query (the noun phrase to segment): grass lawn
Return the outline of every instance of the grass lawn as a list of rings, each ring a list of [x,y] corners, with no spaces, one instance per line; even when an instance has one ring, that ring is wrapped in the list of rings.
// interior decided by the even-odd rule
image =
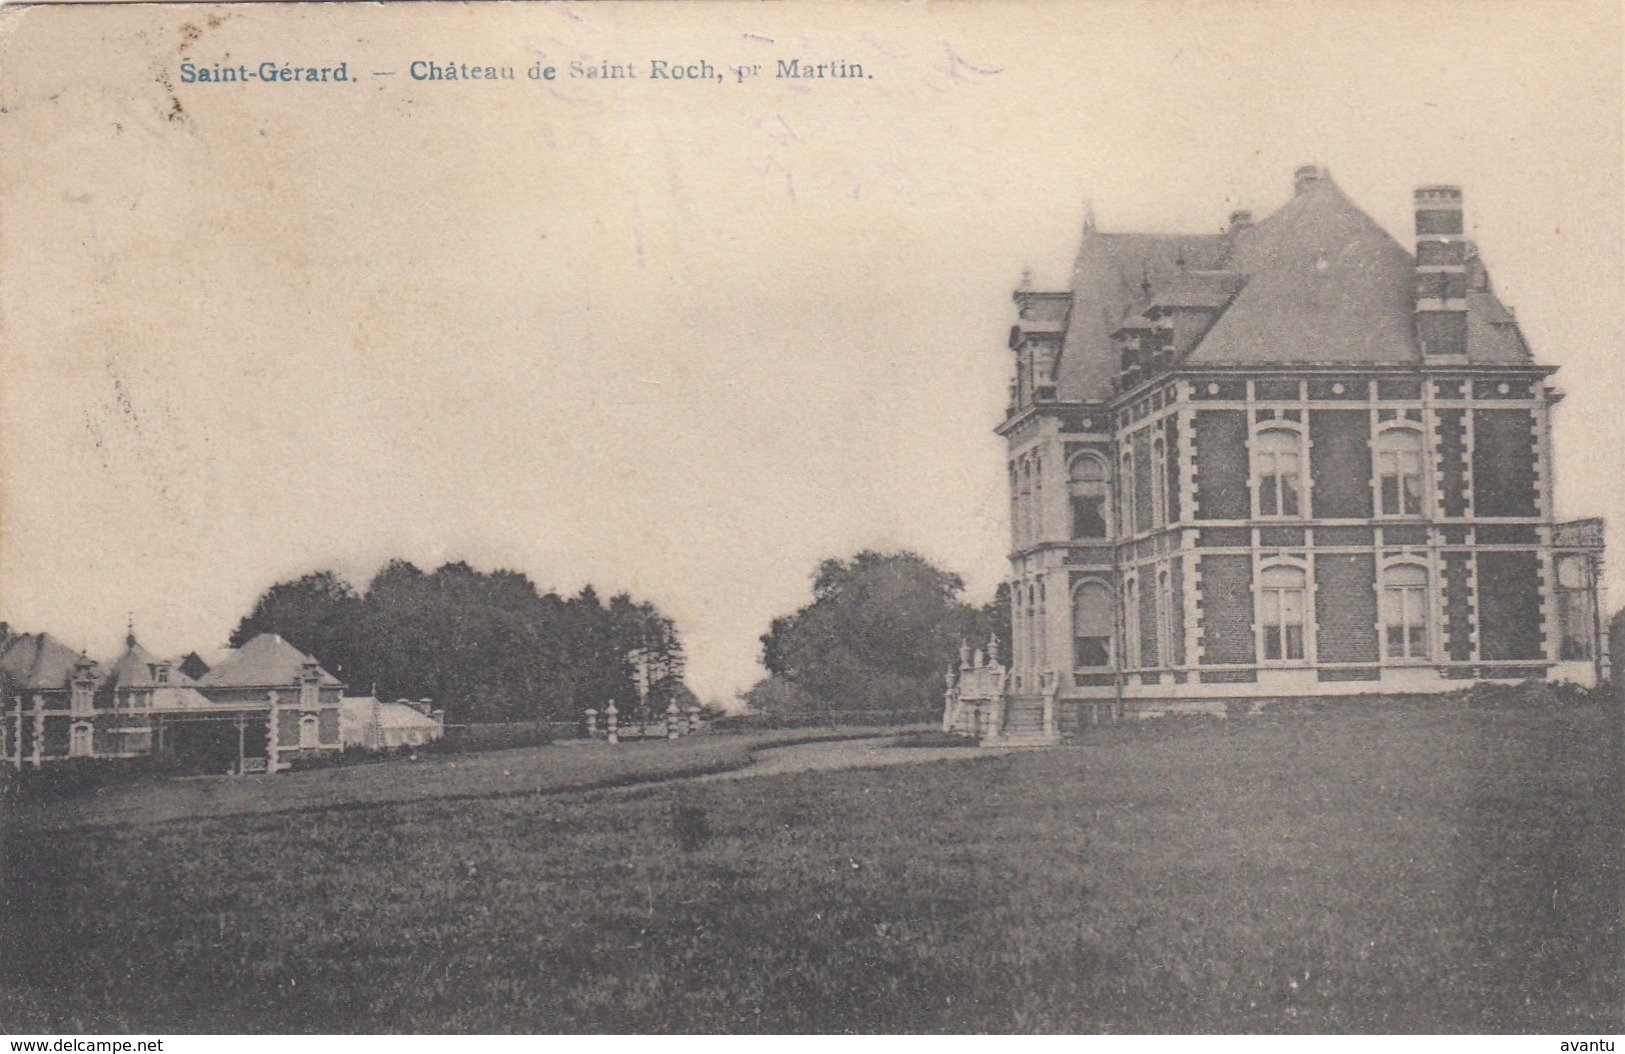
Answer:
[[[1618,1032],[1621,1023],[1621,749],[1619,716],[1590,706],[1521,711],[1456,705],[1215,721],[1170,720],[1098,730],[1084,745],[894,767],[550,795],[461,797],[448,777],[443,797],[133,825],[44,830],[13,815],[0,848],[0,1031],[1135,1031]]]

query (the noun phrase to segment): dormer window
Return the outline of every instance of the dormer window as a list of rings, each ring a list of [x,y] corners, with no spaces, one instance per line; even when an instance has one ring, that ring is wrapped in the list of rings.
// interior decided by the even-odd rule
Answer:
[[[319,705],[319,692],[320,684],[319,675],[314,663],[306,663],[302,675],[300,689],[300,707],[306,709],[316,709]]]
[[[168,663],[149,664],[149,673],[154,684],[158,686],[167,686],[170,682],[170,668]]]

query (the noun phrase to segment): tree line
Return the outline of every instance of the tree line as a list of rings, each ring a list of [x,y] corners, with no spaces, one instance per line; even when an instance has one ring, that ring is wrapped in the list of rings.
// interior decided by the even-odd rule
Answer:
[[[659,714],[673,701],[685,707],[694,701],[684,682],[684,654],[675,624],[651,604],[620,593],[603,602],[590,584],[573,597],[540,591],[524,574],[508,570],[480,571],[463,562],[448,563],[429,573],[398,558],[383,567],[361,591],[333,571],[320,571],[270,587],[235,628],[229,643],[236,648],[261,632],[274,632],[315,658],[354,692],[376,691],[380,698],[432,698],[452,723],[577,719],[587,707],[602,709],[612,700],[629,715],[642,705]]]

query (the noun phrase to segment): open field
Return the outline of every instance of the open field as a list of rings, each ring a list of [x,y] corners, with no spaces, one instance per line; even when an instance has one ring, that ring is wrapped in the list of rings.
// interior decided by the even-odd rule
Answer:
[[[74,796],[66,805],[30,801],[18,807],[17,819],[29,827],[74,828],[342,808],[361,808],[423,800],[462,801],[595,789],[735,770],[751,764],[754,751],[779,745],[867,737],[885,733],[870,727],[790,730],[687,737],[677,740],[633,740],[614,747],[601,740],[565,740],[552,746],[424,756],[420,761],[396,760],[241,779],[223,776],[145,781],[103,787]]]
[[[1454,706],[1220,720],[1163,721],[1101,730],[1082,746],[889,767],[524,796],[443,797],[147,824],[43,831],[13,815],[6,828],[0,932],[0,1030],[9,1031],[1373,1031],[1612,1032],[1621,1028],[1621,752],[1619,716],[1590,705],[1525,711]]]

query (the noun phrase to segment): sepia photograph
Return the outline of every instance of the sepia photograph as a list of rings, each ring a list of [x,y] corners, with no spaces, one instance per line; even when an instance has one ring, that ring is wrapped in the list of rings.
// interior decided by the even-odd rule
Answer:
[[[0,3],[0,1029],[15,1050],[160,1051],[171,1037],[631,1035],[1527,1036],[1562,1050],[1613,1050],[1625,1017],[1625,561],[1607,558],[1625,514],[1625,9],[1607,0],[1107,0],[233,3]]]

